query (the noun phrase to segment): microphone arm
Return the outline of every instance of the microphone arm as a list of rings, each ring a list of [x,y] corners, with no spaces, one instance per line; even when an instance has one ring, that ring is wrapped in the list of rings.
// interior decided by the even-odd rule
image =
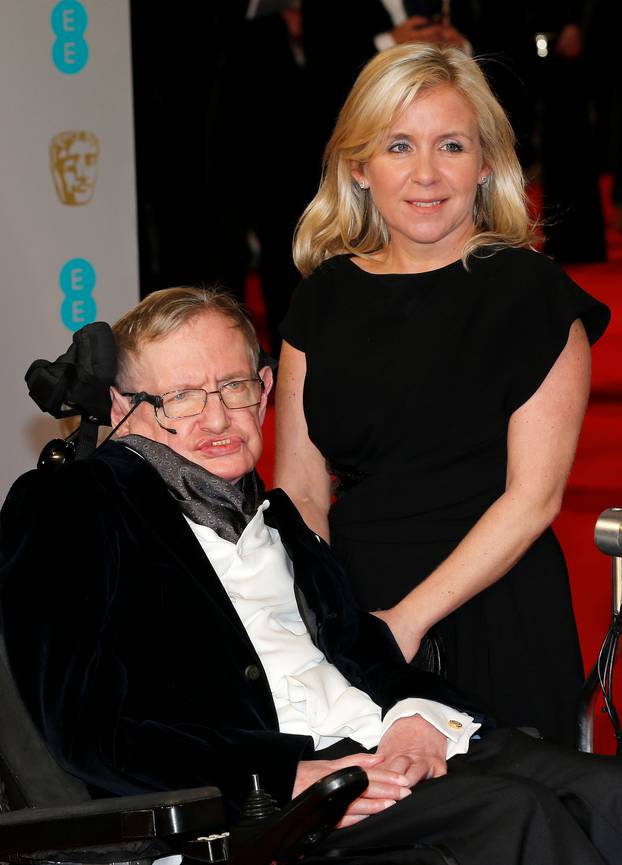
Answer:
[[[138,407],[143,402],[147,402],[155,407],[161,406],[161,397],[152,395],[145,392],[139,392],[131,395],[133,404],[131,408],[119,422],[111,431],[102,442],[100,447],[107,442]],[[164,427],[158,420],[159,424],[163,429],[171,434],[176,435],[177,431],[171,428]]]

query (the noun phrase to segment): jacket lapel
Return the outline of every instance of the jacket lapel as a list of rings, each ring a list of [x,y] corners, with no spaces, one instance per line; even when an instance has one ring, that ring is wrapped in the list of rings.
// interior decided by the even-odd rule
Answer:
[[[142,457],[118,443],[110,443],[114,445],[113,459],[108,459],[110,444],[100,456],[101,461],[106,463],[112,474],[110,480],[123,498],[125,507],[132,512],[136,522],[141,524],[146,536],[151,538],[152,550],[162,550],[161,554],[176,562],[180,571],[198,587],[230,622],[238,634],[248,646],[252,646],[245,629],[216,573],[189,525],[157,473]]]

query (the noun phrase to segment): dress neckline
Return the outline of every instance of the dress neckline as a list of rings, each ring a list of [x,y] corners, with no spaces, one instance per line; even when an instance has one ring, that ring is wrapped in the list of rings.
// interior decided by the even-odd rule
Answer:
[[[352,260],[353,256],[347,253],[339,257],[344,259],[350,269],[354,269],[358,273],[373,280],[380,279],[388,279],[397,281],[402,279],[411,280],[420,280],[432,278],[436,276],[448,274],[463,267],[461,258],[439,268],[427,271],[407,273],[372,273],[363,269]]]

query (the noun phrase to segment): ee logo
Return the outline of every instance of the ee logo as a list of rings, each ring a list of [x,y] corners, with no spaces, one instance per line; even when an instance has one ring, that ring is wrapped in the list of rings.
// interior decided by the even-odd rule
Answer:
[[[61,319],[63,323],[70,331],[75,332],[84,325],[91,323],[95,320],[97,308],[96,303],[92,295],[96,282],[95,270],[89,261],[79,258],[75,258],[66,262],[61,270],[59,279],[61,290],[65,296],[61,306]]]
[[[77,74],[86,66],[89,56],[89,47],[84,37],[88,22],[88,16],[85,8],[79,0],[61,0],[54,7],[51,14],[51,28],[56,37],[52,49],[52,60],[57,69],[64,74]]]

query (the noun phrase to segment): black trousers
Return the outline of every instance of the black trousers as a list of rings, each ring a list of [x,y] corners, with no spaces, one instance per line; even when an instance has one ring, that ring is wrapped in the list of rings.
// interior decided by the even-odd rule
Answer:
[[[414,788],[411,796],[354,826],[332,832],[304,863],[347,862],[368,865],[525,865],[622,865],[622,759],[583,754],[535,740],[515,730],[498,730],[471,744],[469,753],[450,759],[446,777],[422,782]]]

